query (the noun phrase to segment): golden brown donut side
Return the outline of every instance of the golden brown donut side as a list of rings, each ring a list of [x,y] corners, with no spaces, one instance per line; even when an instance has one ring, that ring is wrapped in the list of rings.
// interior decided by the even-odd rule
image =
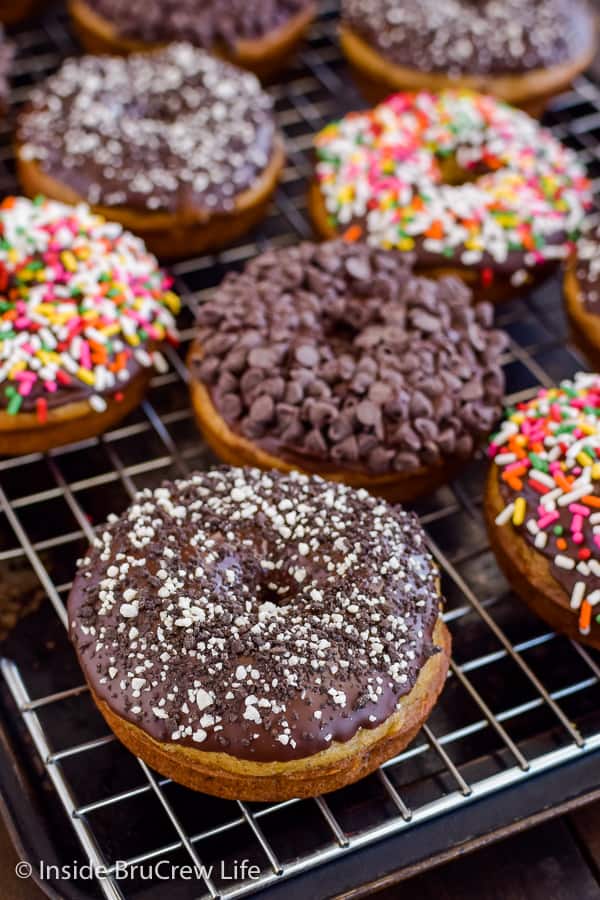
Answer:
[[[414,273],[437,279],[448,276],[459,278],[471,289],[475,302],[484,301],[494,303],[500,303],[512,298],[525,290],[529,290],[546,278],[552,270],[552,266],[540,265],[534,274],[528,272],[530,281],[525,285],[514,286],[508,278],[497,277],[491,285],[483,286],[478,269],[458,266],[416,266]],[[322,195],[317,180],[313,179],[309,188],[308,208],[311,219],[318,236],[326,240],[343,237],[330,222]]]
[[[330,481],[341,482],[358,489],[363,488],[394,503],[408,503],[427,493],[431,493],[450,480],[466,465],[466,461],[453,459],[442,465],[421,468],[411,473],[395,473],[379,475],[345,469],[325,468],[306,460],[306,465],[296,465],[263,450],[248,439],[232,431],[216,409],[205,386],[192,378],[190,385],[191,400],[197,423],[207,444],[222,461],[235,466],[254,466],[265,470],[274,469],[284,472],[301,471],[307,474],[316,474]]]
[[[564,276],[564,292],[565,304],[571,330],[574,341],[583,352],[595,370],[600,370],[600,317],[587,311],[584,306],[576,271],[576,261],[572,260]]]
[[[94,410],[86,400],[69,403],[48,410],[46,422],[40,422],[35,412],[10,415],[4,410],[0,411],[0,456],[23,455],[35,452],[44,452],[54,447],[68,444],[94,437],[107,431],[124,418],[142,402],[152,376],[151,370],[142,370],[126,385],[120,388],[122,398],[119,402],[111,396],[104,397],[107,407],[102,413]]]
[[[300,797],[310,797],[335,790],[363,778],[385,761],[395,756],[413,740],[430,714],[445,683],[451,651],[451,636],[440,616],[434,629],[433,640],[439,651],[425,663],[412,690],[400,700],[394,713],[374,729],[361,729],[347,742],[336,742],[326,749],[304,759],[281,762],[257,762],[240,759],[224,753],[209,752],[173,743],[162,743],[149,736],[140,728],[114,713],[107,704],[92,692],[92,696],[110,728],[124,745],[162,775],[193,789],[228,799],[275,802]]]
[[[577,614],[571,610],[568,595],[553,576],[550,561],[527,542],[510,524],[499,526],[495,524],[495,519],[505,506],[501,493],[497,467],[492,464],[488,475],[484,499],[484,516],[492,549],[503,572],[511,586],[535,614],[548,623],[552,629],[565,634],[572,639],[600,648],[600,627],[593,621],[590,635],[586,636],[579,631]]]
[[[427,73],[396,65],[384,58],[348,26],[342,25],[340,29],[341,48],[355,70],[359,85],[366,98],[371,102],[378,102],[390,94],[399,91],[430,91],[435,93],[449,88],[473,90],[491,94],[538,117],[542,114],[551,98],[567,89],[576,77],[590,65],[595,55],[594,41],[588,51],[575,60],[545,69],[537,69],[520,75],[467,75],[452,79],[442,73]]]
[[[126,207],[107,207],[100,205],[93,206],[94,211],[109,220],[119,223],[142,238],[151,252],[162,258],[177,258],[196,255],[223,247],[248,231],[264,217],[270,199],[275,189],[285,162],[285,153],[282,137],[277,137],[272,157],[267,167],[252,187],[237,196],[234,211],[229,213],[215,214],[192,210],[175,213],[141,211]],[[41,194],[52,199],[71,204],[88,202],[69,186],[46,174],[37,162],[22,160],[17,146],[18,177],[26,194],[31,197]]]
[[[221,47],[215,49],[216,54],[230,62],[252,71],[261,78],[268,78],[288,63],[290,56],[307,31],[316,14],[316,4],[313,3],[281,26],[259,39],[253,40],[240,40],[233,49]],[[105,53],[119,55],[149,51],[165,45],[163,42],[145,42],[121,36],[113,24],[95,12],[86,0],[70,0],[68,7],[78,38],[86,51],[90,53]]]

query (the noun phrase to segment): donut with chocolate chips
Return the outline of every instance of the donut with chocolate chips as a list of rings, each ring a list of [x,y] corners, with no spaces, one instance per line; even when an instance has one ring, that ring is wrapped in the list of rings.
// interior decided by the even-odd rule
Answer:
[[[579,348],[583,351],[595,370],[600,370],[600,225],[589,225],[584,231],[566,270],[564,284],[564,296],[572,337]]]
[[[491,546],[510,584],[533,611],[559,632],[600,649],[600,374],[578,373],[572,381],[563,381],[558,388],[541,389],[533,399],[509,410],[498,432],[492,438],[489,451],[493,461],[488,478],[484,507]]]
[[[235,64],[252,71],[262,78],[270,77],[289,63],[290,58],[316,15],[316,0],[226,0],[107,0],[69,0],[69,9],[76,32],[85,49],[91,53],[126,54],[151,50],[172,42],[188,41]]]
[[[97,212],[121,223],[144,239],[151,251],[162,257],[189,256],[221,247],[243,234],[262,218],[284,163],[283,142],[275,127],[271,100],[255,77],[187,44],[176,44],[150,54],[139,54],[126,58],[89,56],[65,61],[59,71],[32,92],[28,108],[18,121],[18,174],[26,192],[32,197],[40,193],[65,202],[87,201]]]
[[[503,334],[491,329],[492,309],[488,304],[473,307],[468,289],[457,279],[428,280],[414,275],[406,255],[339,241],[269,251],[250,262],[242,274],[229,274],[212,298],[198,310],[198,333],[189,355],[192,403],[204,437],[220,458],[229,463],[312,472],[404,502],[433,490],[469,459],[500,413],[504,381],[499,359],[506,342]]]
[[[552,97],[567,89],[574,79],[592,62],[597,44],[596,19],[588,0],[547,0],[543,2],[524,2],[520,0],[366,0],[343,0],[340,36],[343,50],[356,71],[358,80],[370,100],[378,100],[395,91],[440,91],[450,87],[466,88],[492,94],[535,115],[539,115]]]
[[[120,741],[163,775],[197,790],[233,799],[268,801],[310,796],[337,789],[366,775],[412,740],[431,711],[444,684],[449,662],[450,635],[441,617],[439,576],[416,516],[360,491],[302,475],[224,467],[138,494],[127,511],[112,518],[80,564],[68,602],[71,636],[95,702]]]
[[[316,167],[308,205],[317,231],[324,238],[347,235],[389,248],[416,252],[418,267],[427,274],[451,273],[468,282],[477,298],[501,301],[535,285],[557,269],[559,262],[569,257],[591,202],[590,184],[575,154],[527,114],[484,94],[451,90],[440,93],[396,94],[372,109],[349,114],[325,127],[315,138]]]
[[[51,201],[6,198],[0,206],[0,455],[16,455],[41,451],[95,436],[109,429],[141,402],[153,370],[165,371],[168,367],[160,348],[168,341],[177,341],[174,318],[180,300],[170,291],[170,281],[138,238],[94,214],[85,206],[71,207]]]

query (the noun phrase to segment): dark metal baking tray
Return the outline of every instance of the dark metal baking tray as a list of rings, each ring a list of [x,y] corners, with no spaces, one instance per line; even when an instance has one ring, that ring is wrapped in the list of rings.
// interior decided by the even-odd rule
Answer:
[[[184,299],[182,350],[170,353],[171,371],[155,378],[150,395],[139,411],[105,437],[40,455],[0,461],[0,588],[21,583],[25,602],[39,609],[22,620],[2,645],[0,671],[0,807],[24,860],[58,866],[98,862],[111,870],[116,860],[217,865],[213,878],[193,881],[148,879],[64,879],[51,872],[42,885],[50,896],[180,900],[204,896],[236,897],[258,892],[264,897],[357,896],[595,797],[600,787],[600,656],[548,631],[510,592],[489,549],[480,513],[485,459],[480,456],[456,482],[425,499],[417,508],[443,572],[443,587],[448,600],[446,618],[454,639],[454,661],[447,687],[427,726],[405,752],[361,783],[322,798],[271,805],[233,803],[195,794],[158,777],[117,743],[93,706],[65,634],[65,602],[77,557],[108,512],[122,510],[135,490],[211,464],[212,457],[195,430],[187,396],[184,353],[192,331],[194,309],[230,268],[237,268],[261,249],[312,236],[305,209],[312,134],[332,118],[360,104],[335,38],[336,3],[326,0],[306,46],[282,81],[271,87],[288,146],[288,164],[274,203],[260,230],[223,253],[183,261],[175,266],[176,286]],[[583,367],[568,340],[557,280],[497,310],[497,323],[511,335],[504,361],[510,402],[530,397],[538,383],[549,384]],[[15,34],[18,50],[14,88],[15,108],[24,100],[29,87],[77,50],[60,7]],[[555,102],[546,119],[558,135],[583,155],[596,188],[599,174],[600,90],[590,75]],[[16,191],[10,120],[0,125],[0,192]],[[233,859],[248,859],[261,869],[257,881],[220,878],[220,860],[231,875]]]

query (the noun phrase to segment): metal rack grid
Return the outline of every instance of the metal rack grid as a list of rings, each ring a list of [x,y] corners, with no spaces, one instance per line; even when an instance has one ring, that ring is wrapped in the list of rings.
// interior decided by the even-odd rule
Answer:
[[[139,881],[118,881],[117,860],[142,865],[163,859],[187,862],[199,870],[184,896],[241,897],[445,814],[506,787],[600,749],[600,655],[549,632],[513,599],[493,562],[482,525],[481,496],[484,462],[481,457],[458,482],[437,492],[418,507],[433,553],[441,566],[448,605],[445,617],[453,633],[455,652],[447,688],[429,723],[409,748],[359,785],[313,800],[261,805],[218,801],[179,788],[127,754],[97,716],[86,688],[77,677],[55,689],[52,672],[43,681],[5,657],[0,669],[16,706],[16,717],[29,735],[88,860],[107,874],[97,881],[106,898],[135,897]],[[169,351],[170,372],[154,377],[151,393],[138,412],[105,436],[50,452],[0,461],[0,585],[4,566],[22,566],[33,570],[61,622],[66,625],[65,604],[74,562],[109,511],[122,509],[136,490],[211,464],[212,458],[195,432],[187,397],[184,352]],[[229,268],[238,266],[268,244],[281,245],[312,236],[305,209],[306,179],[311,169],[311,135],[334,116],[359,104],[335,42],[335,2],[322,2],[322,15],[285,82],[272,88],[280,124],[287,136],[288,164],[274,204],[259,234],[220,254],[185,260],[174,267],[176,286],[184,301],[183,348],[191,338],[194,309]],[[496,320],[512,337],[504,362],[511,403],[530,397],[537,383],[549,384],[581,366],[566,344],[557,283],[500,309]],[[558,135],[581,152],[599,186],[600,89],[585,77],[555,103],[547,119]],[[75,50],[63,13],[54,11],[35,28],[19,32],[14,99],[19,105],[30,85],[55,67],[64,55]],[[201,870],[236,850],[259,864],[258,880],[233,879],[225,883],[218,873]],[[130,849],[105,835],[132,833],[127,824],[149,814],[155,817],[152,844]],[[0,128],[0,191],[15,190],[9,124]],[[67,717],[70,723],[68,743],[60,726]],[[59,653],[72,654],[65,637]]]

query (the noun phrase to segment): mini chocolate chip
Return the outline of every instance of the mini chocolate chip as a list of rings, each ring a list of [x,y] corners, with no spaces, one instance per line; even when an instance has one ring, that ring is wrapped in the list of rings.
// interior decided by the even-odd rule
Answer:
[[[354,462],[358,460],[359,450],[357,440],[354,435],[351,435],[333,446],[331,453],[334,460],[346,461]]]
[[[412,472],[416,470],[420,467],[419,458],[417,454],[403,451],[396,454],[394,458],[394,470],[401,472]]]
[[[472,378],[472,380],[463,385],[459,395],[462,400],[470,401],[480,399],[483,395],[483,385],[478,381]]]
[[[304,446],[309,453],[322,457],[327,455],[328,446],[321,432],[317,429],[314,429],[306,435]]]
[[[249,414],[251,418],[254,422],[262,424],[270,421],[273,416],[274,410],[274,403],[272,397],[266,395],[262,395],[255,400],[250,407]]]
[[[230,421],[238,419],[242,411],[242,404],[240,398],[234,394],[225,394],[220,397],[219,406],[225,418]]]
[[[412,415],[416,417],[427,417],[433,415],[433,405],[430,399],[424,394],[419,391],[415,391],[410,398],[410,410]]]
[[[332,442],[336,443],[337,442],[342,441],[351,434],[353,433],[354,428],[353,424],[354,418],[354,412],[343,412],[337,416],[328,429],[328,434]]]
[[[311,368],[317,364],[319,360],[319,351],[313,346],[304,344],[296,348],[295,355],[296,360],[303,366]]]
[[[248,362],[250,366],[266,369],[272,369],[277,363],[278,354],[273,348],[257,347],[249,351],[248,358]]]
[[[366,281],[371,277],[372,271],[367,257],[352,256],[345,260],[345,266],[346,270],[351,277],[361,281]]]
[[[356,416],[359,422],[366,426],[372,426],[381,420],[381,410],[377,405],[369,400],[362,400],[356,408]]]
[[[427,332],[436,332],[440,327],[440,322],[439,318],[428,313],[420,309],[416,309],[411,312],[410,318],[413,325],[422,331]]]
[[[262,385],[264,378],[264,373],[256,368],[252,368],[245,371],[240,380],[240,386],[243,394],[246,395],[250,393],[256,387]]]

